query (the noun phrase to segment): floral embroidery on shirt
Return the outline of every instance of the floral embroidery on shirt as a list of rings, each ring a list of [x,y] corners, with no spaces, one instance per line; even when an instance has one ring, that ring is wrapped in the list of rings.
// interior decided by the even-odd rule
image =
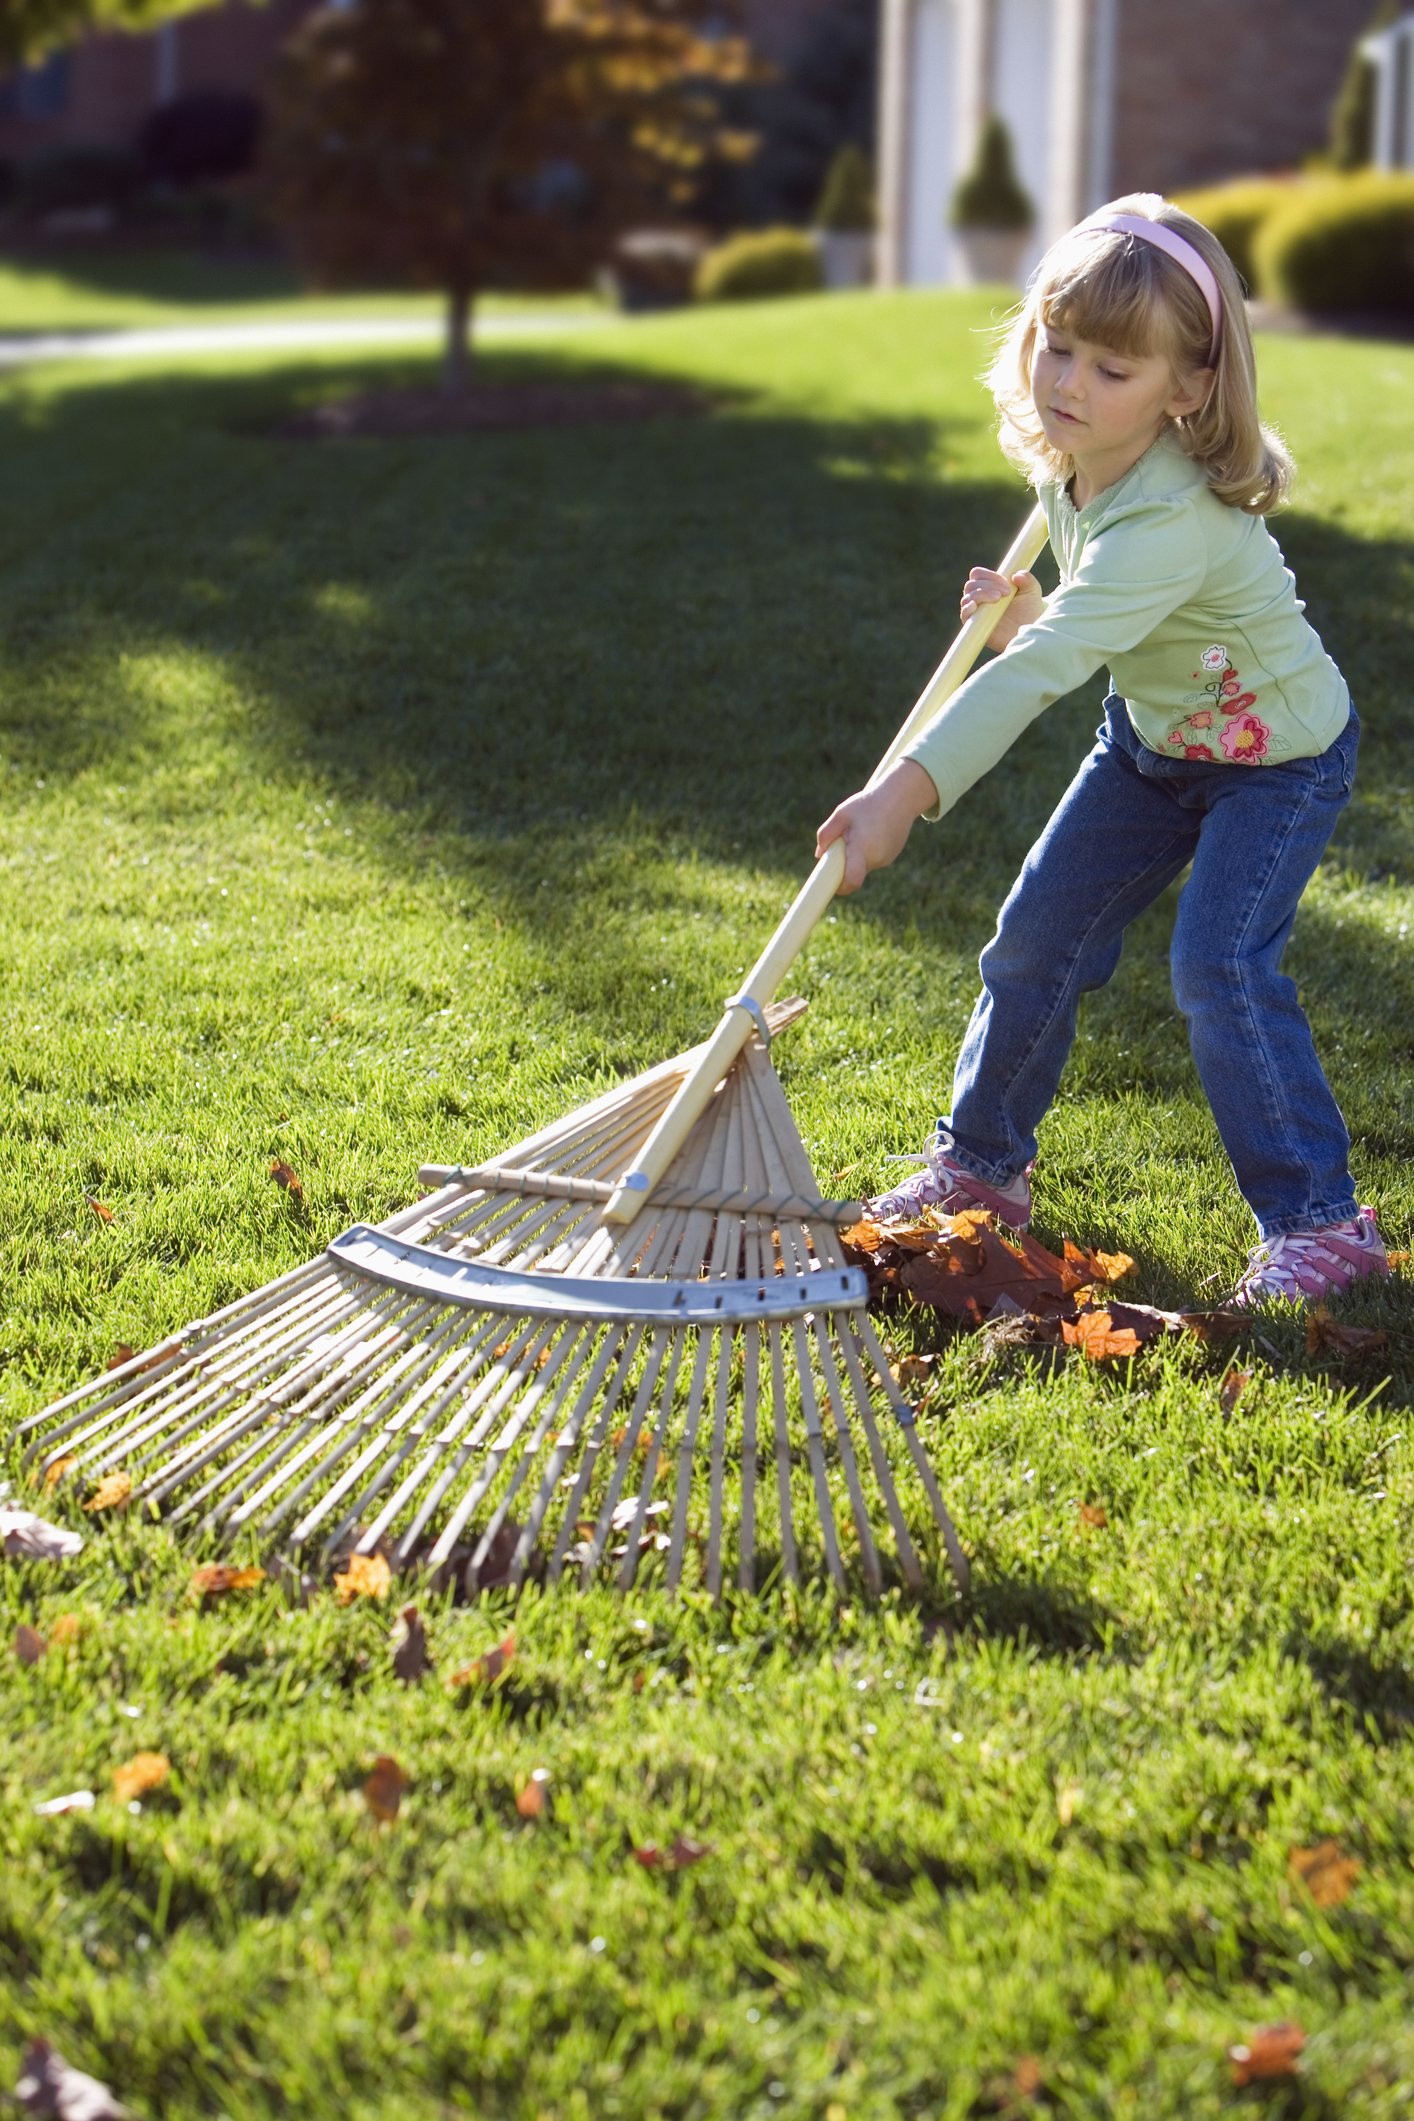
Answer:
[[[1228,657],[1226,648],[1215,644],[1203,651],[1200,659],[1205,669],[1212,670],[1221,670],[1227,665]]]
[[[1188,726],[1193,729],[1206,729],[1212,726],[1213,716],[1210,710],[1204,709],[1188,717]]]
[[[1255,763],[1266,755],[1270,730],[1255,714],[1244,712],[1228,721],[1221,733],[1221,746],[1226,757],[1236,763]]]

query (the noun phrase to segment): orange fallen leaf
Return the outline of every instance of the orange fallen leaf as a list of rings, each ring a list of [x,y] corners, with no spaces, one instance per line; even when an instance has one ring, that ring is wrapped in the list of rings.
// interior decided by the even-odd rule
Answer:
[[[894,1367],[894,1379],[902,1392],[924,1389],[929,1382],[937,1359],[935,1355],[914,1353],[901,1357]]]
[[[1319,1303],[1312,1311],[1307,1319],[1305,1341],[1307,1354],[1331,1353],[1339,1358],[1352,1358],[1381,1352],[1388,1346],[1388,1332],[1380,1328],[1364,1328],[1342,1324],[1333,1319],[1325,1305]]]
[[[508,1631],[499,1644],[451,1674],[446,1684],[452,1687],[492,1683],[500,1679],[514,1660],[516,1645],[515,1631]]]
[[[1099,1530],[1107,1528],[1109,1523],[1107,1511],[1103,1504],[1086,1502],[1079,1505],[1079,1522],[1088,1529]]]
[[[21,1622],[17,1628],[14,1643],[14,1654],[22,1665],[33,1666],[45,1655],[48,1646],[44,1637],[30,1625]]]
[[[1293,2020],[1257,2027],[1245,2041],[1230,2048],[1228,2054],[1234,2084],[1240,2088],[1252,2082],[1295,2076],[1300,2057],[1305,2045],[1305,2033]]]
[[[93,1213],[106,1224],[111,1224],[114,1219],[114,1211],[94,1195],[88,1192],[85,1197]]]
[[[396,1759],[388,1755],[380,1755],[375,1758],[372,1771],[363,1784],[363,1794],[369,1809],[380,1823],[391,1823],[398,1815],[404,1790],[409,1787],[409,1778]]]
[[[254,1565],[243,1568],[228,1564],[215,1563],[199,1566],[194,1569],[190,1577],[189,1588],[192,1595],[205,1601],[210,1601],[263,1584],[267,1579],[265,1569]]]
[[[654,1843],[634,1847],[633,1854],[636,1861],[645,1868],[674,1871],[694,1865],[713,1852],[713,1845],[680,1833],[666,1850]]]
[[[43,1490],[46,1494],[52,1491],[77,1462],[74,1456],[67,1456],[57,1459],[46,1468],[43,1479]]]
[[[126,1472],[119,1472],[103,1477],[93,1495],[82,1507],[89,1514],[122,1507],[130,1498],[132,1491],[132,1479]]]
[[[1013,2082],[1014,2096],[1022,2100],[1031,2101],[1036,2099],[1044,2088],[1044,2073],[1041,2065],[1036,2057],[1028,2054],[1019,2058],[1013,2072]]]
[[[125,1343],[119,1343],[115,1347],[112,1355],[106,1365],[106,1370],[111,1371],[117,1369],[133,1359],[135,1351],[133,1347]]]
[[[119,1802],[126,1803],[137,1800],[166,1781],[170,1773],[170,1760],[162,1753],[142,1752],[115,1769],[112,1776],[113,1793]]]
[[[521,1817],[530,1820],[541,1818],[548,1809],[550,1776],[548,1770],[540,1768],[534,1770],[530,1779],[516,1795],[516,1810]]]
[[[1084,1311],[1073,1321],[1062,1321],[1062,1333],[1065,1344],[1079,1348],[1087,1359],[1094,1362],[1128,1358],[1137,1353],[1140,1344],[1137,1332],[1130,1326],[1116,1327],[1109,1310]]]
[[[1336,1839],[1328,1838],[1309,1848],[1294,1848],[1289,1852],[1288,1875],[1305,1886],[1316,1906],[1324,1909],[1344,1904],[1361,1872],[1359,1860],[1345,1855]]]
[[[302,1201],[303,1195],[302,1182],[290,1165],[276,1156],[270,1163],[270,1176],[280,1187],[288,1192],[294,1200]]]
[[[1230,1367],[1222,1378],[1219,1388],[1219,1407],[1224,1414],[1230,1413],[1251,1382],[1253,1373]]]
[[[347,1568],[343,1574],[336,1573],[333,1580],[338,1603],[346,1606],[361,1596],[381,1600],[387,1595],[392,1583],[391,1567],[385,1556],[378,1553],[364,1555],[356,1553],[349,1557]]]
[[[56,1649],[70,1646],[78,1640],[83,1631],[84,1623],[78,1615],[72,1614],[59,1615],[51,1626],[49,1639],[50,1647]]]

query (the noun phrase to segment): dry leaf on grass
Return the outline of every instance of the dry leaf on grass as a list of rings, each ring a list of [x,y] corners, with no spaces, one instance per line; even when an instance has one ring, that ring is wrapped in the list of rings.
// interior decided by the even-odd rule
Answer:
[[[171,1773],[170,1760],[163,1753],[141,1752],[115,1769],[112,1775],[113,1794],[121,1804],[138,1800],[163,1784]]]
[[[514,1660],[517,1640],[513,1631],[509,1631],[498,1644],[484,1654],[453,1672],[446,1683],[451,1687],[455,1687],[494,1683],[501,1678]]]
[[[124,1507],[132,1495],[132,1479],[126,1472],[116,1472],[103,1477],[90,1499],[82,1505],[86,1513],[94,1514]]]
[[[84,1541],[81,1535],[49,1523],[28,1510],[0,1504],[0,1545],[7,1557],[53,1560],[73,1557],[83,1549]]]
[[[1251,1383],[1253,1373],[1230,1367],[1223,1376],[1219,1388],[1219,1408],[1225,1414],[1231,1413],[1242,1395]]]
[[[333,1580],[336,1597],[339,1605],[348,1605],[361,1596],[380,1600],[387,1596],[392,1582],[391,1567],[385,1556],[377,1552],[365,1555],[356,1553],[350,1556],[344,1574],[336,1573]]]
[[[517,1793],[516,1810],[523,1819],[532,1820],[542,1817],[548,1809],[550,1798],[550,1775],[548,1769],[538,1768],[532,1772],[530,1779]]]
[[[1306,1323],[1305,1344],[1308,1355],[1328,1353],[1340,1359],[1350,1359],[1383,1352],[1389,1343],[1387,1330],[1345,1325],[1333,1319],[1324,1304],[1317,1304],[1309,1315]]]
[[[264,1569],[255,1565],[243,1568],[220,1563],[197,1566],[192,1572],[189,1583],[190,1594],[204,1602],[210,1602],[263,1584],[268,1580]]]
[[[111,1224],[114,1220],[114,1211],[90,1192],[85,1197],[92,1212],[105,1224]]]
[[[77,1460],[72,1456],[64,1456],[55,1460],[45,1469],[42,1485],[44,1493],[49,1494],[76,1464]]]
[[[1296,2074],[1300,2057],[1305,2045],[1305,2033],[1293,2020],[1257,2027],[1245,2041],[1230,2047],[1228,2054],[1234,2085],[1240,2088],[1254,2082],[1290,2077]]]
[[[44,1637],[30,1625],[21,1622],[17,1628],[14,1643],[14,1654],[21,1665],[32,1666],[38,1663],[46,1653],[48,1646]]]
[[[1107,1528],[1109,1523],[1107,1511],[1104,1505],[1099,1503],[1085,1502],[1079,1505],[1079,1523],[1088,1530],[1099,1530]]]
[[[1076,1347],[1092,1362],[1126,1359],[1137,1353],[1141,1342],[1133,1325],[1117,1325],[1109,1309],[1083,1310],[1074,1321],[1062,1321],[1062,1335],[1066,1345]]]
[[[290,1165],[279,1158],[275,1157],[271,1160],[269,1171],[271,1178],[297,1202],[302,1202],[303,1198],[302,1182]]]
[[[393,1673],[405,1684],[419,1683],[434,1665],[427,1644],[424,1624],[415,1605],[410,1604],[403,1607],[390,1633]]]
[[[1028,2054],[1019,2058],[1013,2071],[1012,2082],[1013,2097],[1023,2101],[1035,2101],[1044,2089],[1044,2073],[1038,2058]]]
[[[82,1634],[85,1623],[77,1614],[61,1614],[51,1625],[49,1643],[51,1649],[67,1648],[76,1643]]]
[[[127,2112],[104,2083],[69,2064],[49,2041],[40,2038],[32,2042],[22,2057],[14,2098],[23,2112],[38,2117],[40,2121],[122,2121]]]
[[[375,1758],[372,1770],[363,1785],[363,1794],[369,1810],[381,1824],[392,1823],[398,1815],[403,1793],[410,1785],[410,1779],[393,1756],[380,1755]]]
[[[1317,1907],[1324,1909],[1342,1905],[1348,1897],[1363,1868],[1358,1860],[1345,1854],[1336,1839],[1328,1838],[1309,1848],[1295,1848],[1290,1851],[1288,1862],[1288,1876],[1303,1884]]]
[[[634,1859],[644,1868],[674,1871],[688,1867],[702,1860],[713,1852],[713,1845],[680,1833],[666,1850],[653,1842],[633,1848]]]

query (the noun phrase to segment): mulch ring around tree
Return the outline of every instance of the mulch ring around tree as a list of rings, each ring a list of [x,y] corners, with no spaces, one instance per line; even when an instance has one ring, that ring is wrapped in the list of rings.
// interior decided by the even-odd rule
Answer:
[[[280,424],[275,431],[280,438],[320,440],[368,437],[389,438],[563,425],[628,422],[667,417],[700,416],[712,410],[713,402],[705,393],[682,386],[636,382],[572,383],[474,384],[458,392],[429,389],[376,391],[319,404]]]

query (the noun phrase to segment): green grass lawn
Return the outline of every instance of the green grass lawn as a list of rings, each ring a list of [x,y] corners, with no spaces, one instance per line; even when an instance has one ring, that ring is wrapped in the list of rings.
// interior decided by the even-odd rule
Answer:
[[[938,1351],[920,1423],[975,1569],[965,1604],[937,1561],[923,1601],[766,1587],[759,1597],[492,1594],[476,1608],[421,1596],[438,1673],[416,1689],[391,1674],[387,1607],[288,1604],[273,1584],[200,1610],[186,1588],[193,1556],[158,1525],[85,1519],[61,1491],[48,1507],[89,1535],[75,1562],[0,1564],[0,2088],[40,2034],[146,2116],[885,2121],[985,2115],[1391,2117],[1414,2111],[1414,1728],[1410,1297],[1408,1276],[1346,1308],[1391,1337],[1372,1363],[1309,1358],[1294,1318],[1262,1322],[1240,1353],[1253,1381],[1225,1414],[1222,1353],[1185,1341],[1118,1366],[1042,1369],[916,1319],[893,1338]],[[0,387],[0,1033],[6,1429],[131,1345],[146,1346],[413,1196],[417,1163],[490,1154],[706,1032],[808,867],[815,821],[867,773],[952,634],[960,577],[1000,553],[1026,506],[988,434],[981,297],[816,300],[607,328],[588,345],[487,356],[488,373],[684,378],[713,393],[711,418],[409,442],[279,443],[272,424],[321,394],[428,374],[409,359],[194,362],[174,372],[43,370]],[[1410,707],[1414,349],[1280,336],[1260,345],[1268,409],[1302,462],[1301,499],[1280,530],[1315,621],[1350,676],[1367,731],[1357,799],[1307,898],[1289,955],[1352,1127],[1360,1188],[1401,1246],[1412,1227],[1414,718]],[[776,1052],[821,1182],[863,1191],[940,1110],[994,910],[1095,723],[1098,683],[821,929],[794,981],[813,1006]],[[1140,1298],[1201,1303],[1233,1280],[1251,1236],[1195,1081],[1166,984],[1167,904],[1138,925],[1116,983],[1094,1002],[1041,1149],[1038,1228],[1134,1253]],[[1228,2046],[1282,2018],[1308,2035],[1301,2075],[1254,2092],[1234,2088]],[[1331,1838],[1360,1866],[1346,1899],[1323,1909],[1289,1873],[1291,1854]],[[141,1749],[168,1755],[171,1778],[135,1810],[110,1794],[112,1769]],[[497,1689],[452,1692],[441,1681],[515,1626],[516,1658]],[[375,1827],[360,1786],[382,1752],[412,1777],[396,1824]],[[686,1833],[711,1850],[679,1873],[643,1868],[632,1850]],[[72,1614],[78,1642],[24,1668],[10,1642]],[[526,1821],[515,1797],[536,1767],[550,1774],[551,1809]],[[41,1819],[35,1801],[87,1786],[92,1812]],[[276,1155],[302,1176],[303,1212],[267,1176]]]
[[[0,255],[0,333],[91,331],[183,325],[441,316],[443,304],[439,295],[378,289],[336,293],[309,293],[291,268],[275,260],[223,256],[219,253],[152,250],[74,252],[73,250]],[[560,298],[493,296],[482,302],[483,313],[590,309],[598,306],[589,295]]]

